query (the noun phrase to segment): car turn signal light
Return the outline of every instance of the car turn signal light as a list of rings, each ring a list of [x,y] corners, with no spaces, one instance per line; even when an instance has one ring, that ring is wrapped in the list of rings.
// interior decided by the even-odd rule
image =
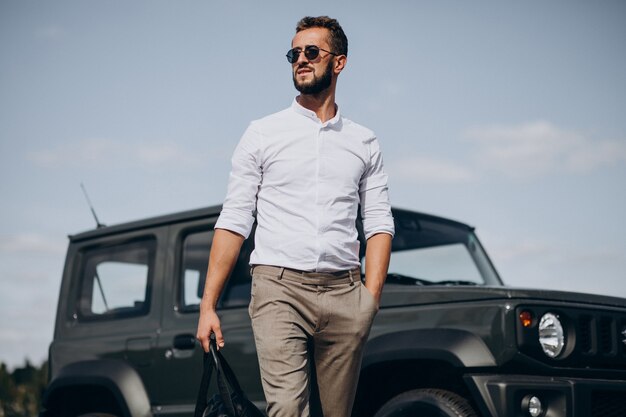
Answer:
[[[533,320],[533,316],[531,312],[526,310],[524,310],[519,314],[519,318],[521,323],[524,328],[529,328],[532,324]]]

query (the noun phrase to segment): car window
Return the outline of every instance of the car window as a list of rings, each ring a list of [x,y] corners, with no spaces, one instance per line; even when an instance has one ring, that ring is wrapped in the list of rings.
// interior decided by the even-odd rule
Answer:
[[[154,267],[154,259],[155,243],[153,239],[89,249],[84,252],[81,273],[81,288],[79,296],[79,312],[82,319],[105,318],[112,318],[146,314],[149,310],[149,295]]]
[[[181,259],[180,290],[181,297],[180,302],[182,311],[197,311],[203,292],[213,234],[213,230],[202,230],[200,231],[193,231],[184,235],[183,239]],[[218,307],[223,308],[247,306],[250,300],[250,291],[251,279],[249,271],[249,258],[252,239],[247,239],[241,249],[239,257],[218,303]]]
[[[213,235],[213,230],[203,230],[189,233],[184,236],[182,248],[182,263],[180,285],[183,310],[188,310],[198,306],[201,299],[203,287],[203,282],[206,276],[208,261]]]
[[[386,283],[402,285],[503,285],[498,275],[475,235],[472,228],[457,222],[401,210],[394,211],[395,234],[392,243],[392,250]],[[365,256],[365,247],[360,252],[361,258],[362,272],[364,272]]]
[[[401,251],[395,251],[391,253],[389,273],[418,278],[436,283],[443,281],[465,281],[483,284],[483,279],[466,246],[460,243],[422,248],[417,248]]]

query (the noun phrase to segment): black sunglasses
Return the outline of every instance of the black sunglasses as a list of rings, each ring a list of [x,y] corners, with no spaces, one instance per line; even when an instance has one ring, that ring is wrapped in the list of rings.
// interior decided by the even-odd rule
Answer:
[[[305,57],[309,60],[315,60],[319,55],[320,50],[336,56],[340,54],[334,53],[318,47],[314,45],[307,45],[303,51],[299,48],[294,48],[289,50],[286,55],[288,62],[292,64],[298,61],[299,56],[301,52],[304,52]]]

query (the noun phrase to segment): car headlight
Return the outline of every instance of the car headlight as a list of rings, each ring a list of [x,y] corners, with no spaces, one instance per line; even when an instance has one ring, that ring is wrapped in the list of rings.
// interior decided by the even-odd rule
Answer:
[[[557,315],[547,312],[541,318],[539,324],[539,342],[543,351],[548,357],[553,358],[557,357],[562,351],[565,344],[564,331],[562,324]]]

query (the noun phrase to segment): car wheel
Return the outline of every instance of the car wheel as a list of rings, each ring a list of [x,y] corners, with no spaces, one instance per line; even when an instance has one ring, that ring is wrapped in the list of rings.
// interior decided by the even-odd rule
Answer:
[[[375,417],[477,417],[477,415],[466,399],[454,393],[445,390],[435,389],[418,389],[403,393],[389,400],[375,415]]]
[[[93,412],[89,412],[87,413],[81,414],[75,417],[118,417],[115,415],[107,413]]]

